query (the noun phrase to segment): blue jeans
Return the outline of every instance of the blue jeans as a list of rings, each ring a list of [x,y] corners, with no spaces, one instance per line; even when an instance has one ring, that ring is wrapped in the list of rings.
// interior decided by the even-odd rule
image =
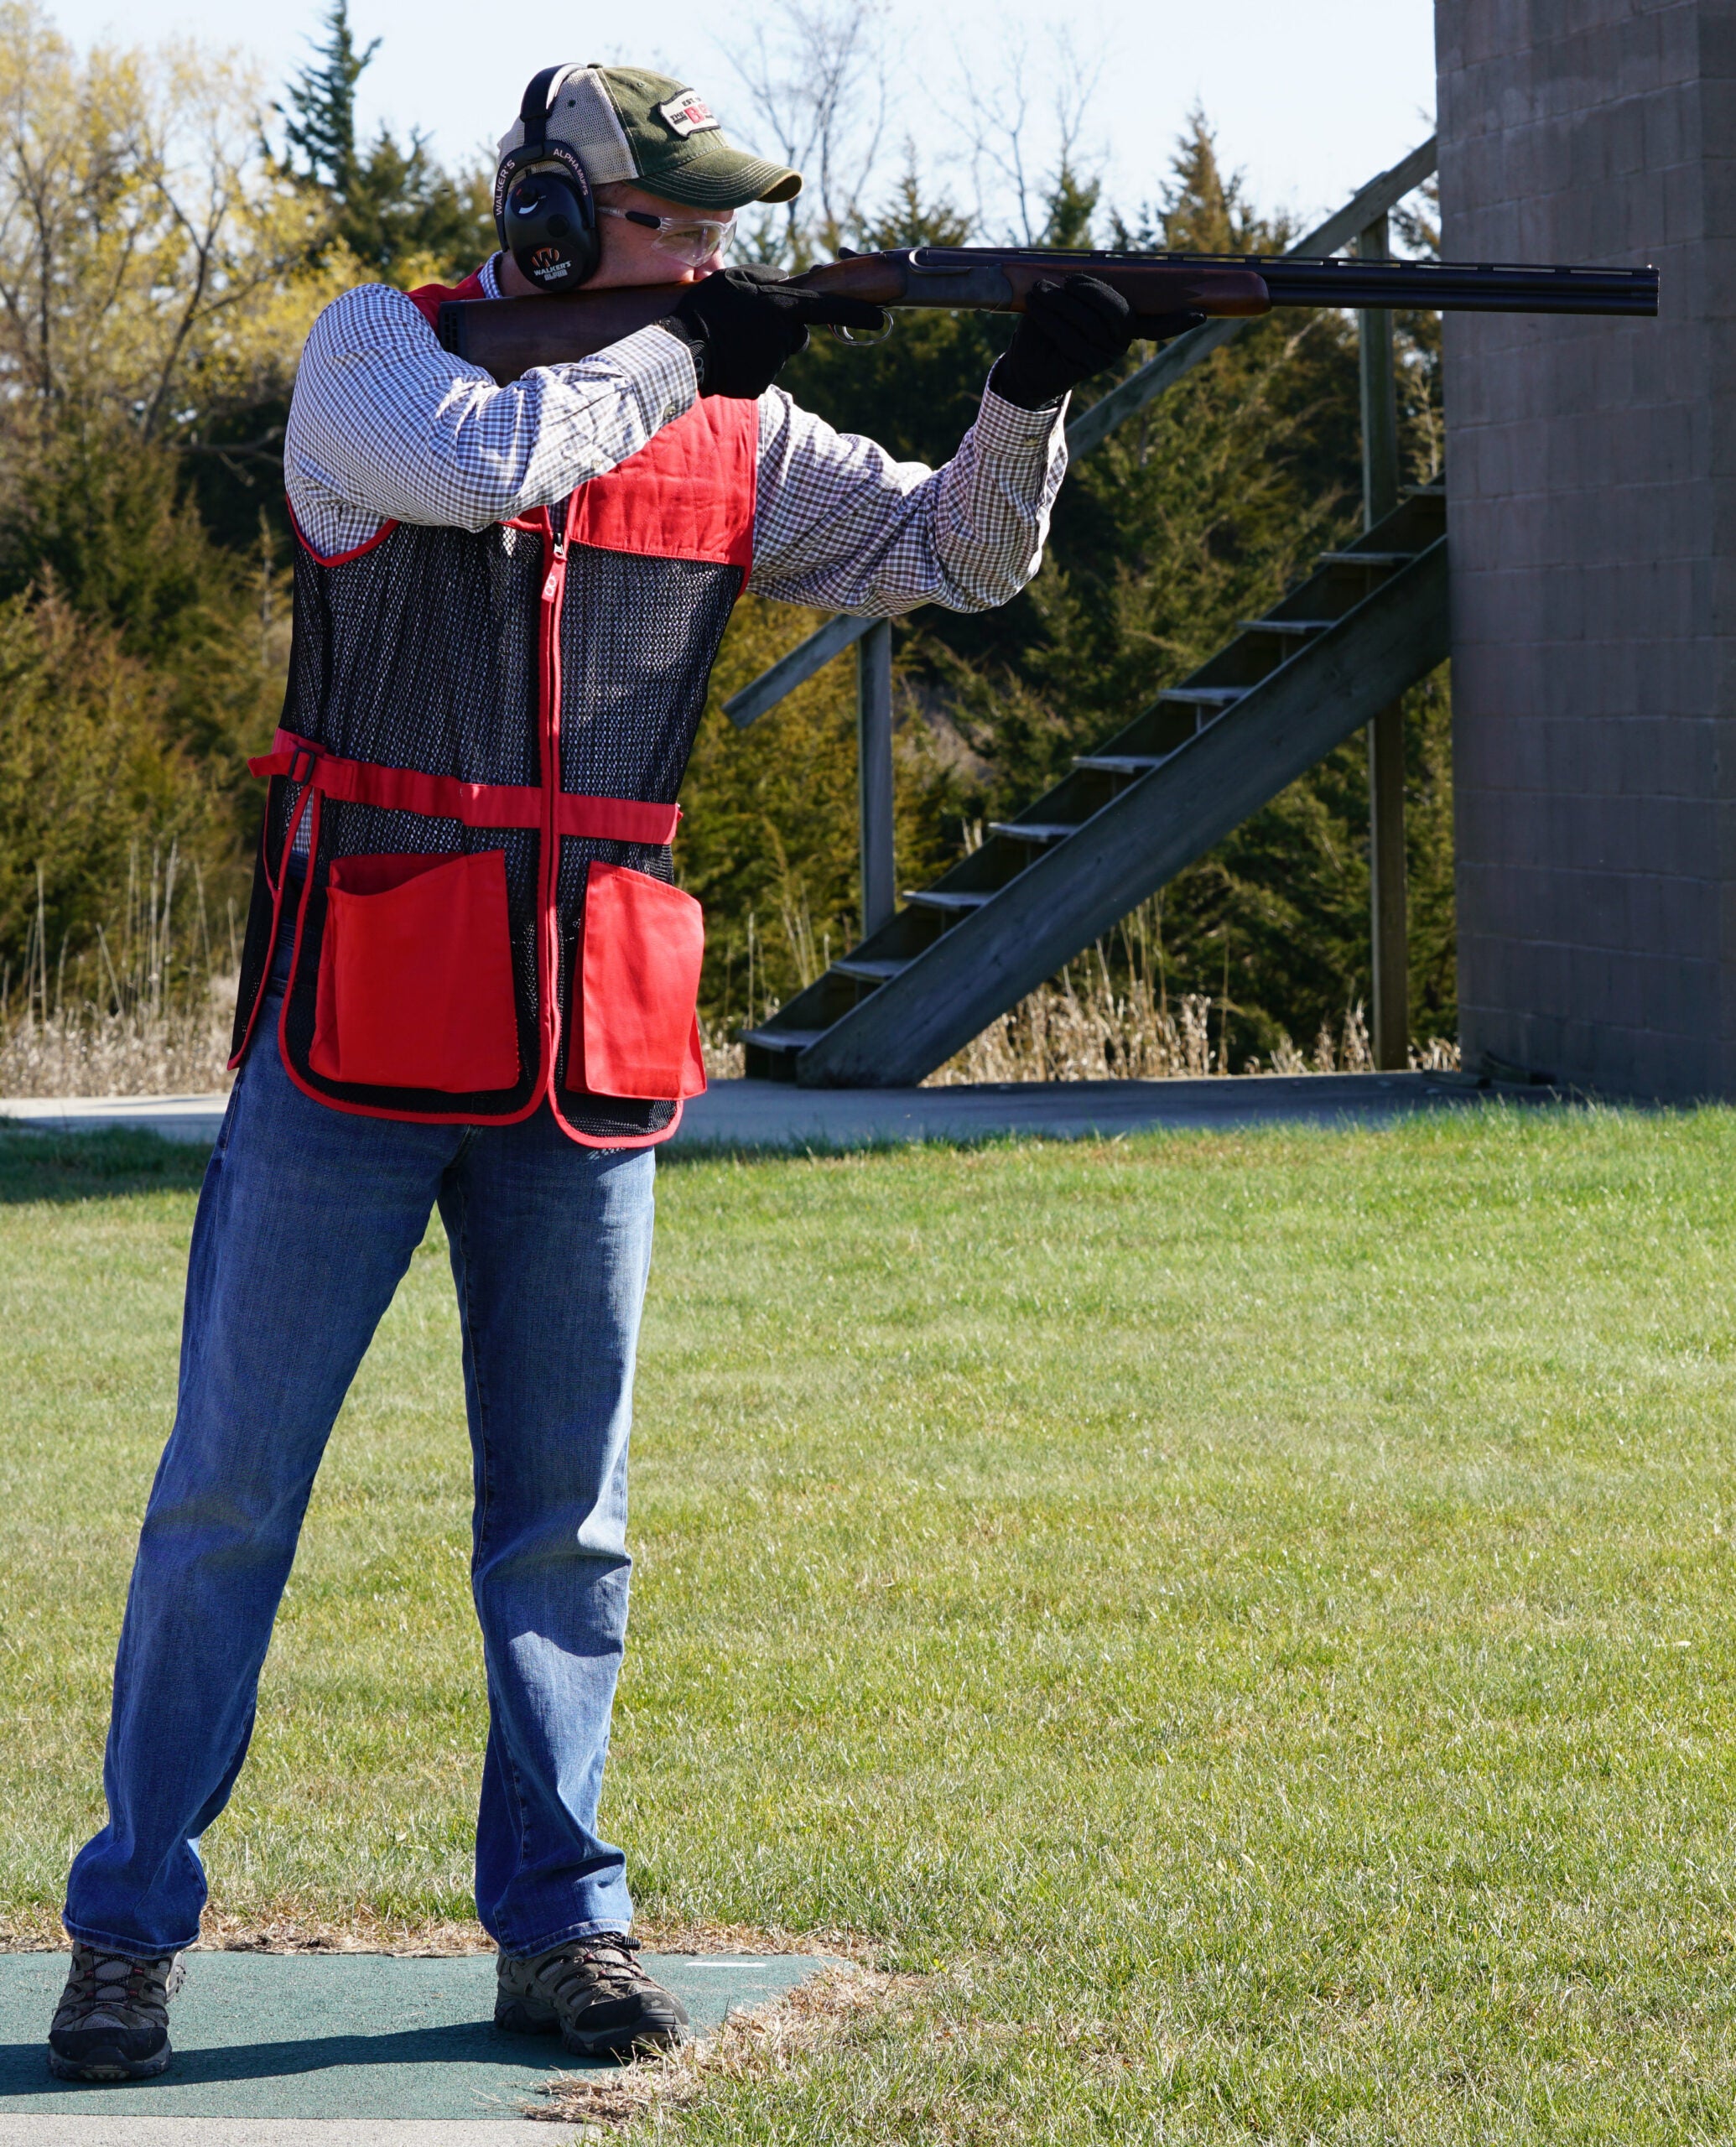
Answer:
[[[75,1940],[135,1954],[160,1955],[193,1943],[208,1890],[196,1844],[229,1799],[252,1734],[258,1677],[317,1468],[345,1393],[437,1204],[446,1228],[459,1304],[473,1469],[472,1584],[483,1639],[490,1718],[476,1828],[476,1902],[481,1922],[506,1952],[531,1954],[573,1936],[631,1924],[623,1855],[594,1831],[627,1614],[630,1561],[624,1541],[632,1371],[652,1237],[652,1153],[585,1149],[563,1136],[546,1110],[506,1128],[421,1125],[343,1115],[295,1089],[278,1058],[274,990],[232,1094],[201,1192],[190,1250],[176,1420],[153,1484],[119,1641],[104,1779],[110,1820],[73,1863],[64,1921]]]

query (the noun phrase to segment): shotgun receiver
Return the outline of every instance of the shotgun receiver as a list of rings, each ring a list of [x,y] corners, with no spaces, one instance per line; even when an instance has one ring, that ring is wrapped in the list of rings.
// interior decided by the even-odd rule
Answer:
[[[1655,268],[1603,269],[1496,264],[923,247],[909,250],[847,255],[789,278],[794,287],[855,298],[891,309],[916,308],[1020,313],[1038,279],[1085,272],[1113,286],[1130,302],[1146,339],[1164,341],[1205,317],[1253,317],[1281,307],[1601,315],[1654,317],[1658,310],[1659,274]],[[444,348],[507,383],[533,367],[588,357],[669,314],[677,286],[617,288],[562,296],[444,303],[439,312],[439,334]]]

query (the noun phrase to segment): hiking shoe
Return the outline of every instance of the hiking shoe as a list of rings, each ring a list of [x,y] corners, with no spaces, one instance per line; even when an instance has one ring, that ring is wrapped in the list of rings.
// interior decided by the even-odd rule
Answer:
[[[49,2067],[55,2077],[73,2081],[116,2082],[149,2077],[165,2071],[171,2057],[167,2021],[168,2002],[180,1988],[185,1972],[179,1954],[141,1958],[74,1943],[71,1969],[49,2031]]]
[[[627,2058],[641,2051],[673,2047],[689,2040],[689,2016],[681,2001],[644,1972],[635,1960],[640,1942],[621,1933],[601,1932],[572,1940],[534,1957],[500,1956],[495,2025],[506,2032],[528,2034],[559,2033],[564,2049],[580,2056]]]

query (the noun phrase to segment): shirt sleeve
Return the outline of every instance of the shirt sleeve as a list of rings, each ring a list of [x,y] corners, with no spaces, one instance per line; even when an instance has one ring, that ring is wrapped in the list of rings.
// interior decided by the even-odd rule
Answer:
[[[377,284],[351,291],[324,309],[310,333],[297,376],[285,438],[285,478],[291,503],[306,539],[327,557],[356,548],[390,520],[477,530],[563,498],[578,485],[621,464],[693,405],[698,392],[690,350],[679,338],[651,326],[581,361],[533,369],[508,387],[444,351],[422,315],[403,293]]]
[[[920,463],[899,463],[871,440],[837,431],[774,387],[761,399],[759,490],[751,589],[769,597],[863,616],[893,616],[930,600],[964,612],[1006,603],[1032,577],[1041,563],[1052,505],[1065,471],[1064,408],[1026,412],[985,387],[978,418],[952,460],[936,471]]]

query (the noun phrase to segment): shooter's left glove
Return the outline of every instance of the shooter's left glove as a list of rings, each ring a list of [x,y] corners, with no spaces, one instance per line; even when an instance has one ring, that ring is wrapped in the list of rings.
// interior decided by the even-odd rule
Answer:
[[[775,271],[750,264],[725,268],[683,289],[668,318],[658,325],[689,345],[702,395],[752,400],[762,393],[787,361],[807,347],[810,325],[832,325],[865,331],[881,330],[886,318],[881,309],[857,299],[793,287]]]
[[[1102,280],[1077,273],[1061,283],[1045,278],[1034,284],[1011,345],[995,367],[990,384],[1004,400],[1031,411],[1053,406],[1081,382],[1115,364],[1127,351],[1137,330],[1136,318],[1126,299]]]

